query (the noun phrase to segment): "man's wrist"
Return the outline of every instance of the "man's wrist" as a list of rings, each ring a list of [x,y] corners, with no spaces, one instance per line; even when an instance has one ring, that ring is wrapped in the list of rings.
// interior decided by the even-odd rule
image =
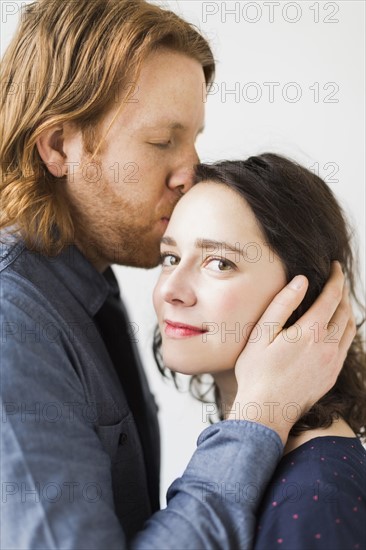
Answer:
[[[250,397],[237,394],[233,403],[223,411],[225,420],[245,420],[261,424],[269,428],[277,433],[281,439],[282,443],[285,445],[287,441],[289,433],[292,427],[302,414],[302,408],[296,403],[287,403],[283,404],[278,401],[272,400],[260,400]]]

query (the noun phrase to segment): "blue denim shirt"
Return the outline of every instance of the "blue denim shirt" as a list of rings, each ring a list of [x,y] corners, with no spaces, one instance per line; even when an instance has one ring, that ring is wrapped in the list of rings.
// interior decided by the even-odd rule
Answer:
[[[16,241],[3,233],[0,262],[1,306],[1,449],[2,524],[0,546],[9,549],[122,549],[126,548],[173,549],[234,549],[251,547],[256,510],[264,490],[282,454],[283,446],[277,434],[264,426],[245,421],[224,421],[209,427],[199,437],[196,450],[183,476],[172,484],[168,492],[168,507],[156,512],[159,469],[159,439],[155,405],[136,351],[126,335],[128,322],[119,295],[118,285],[110,267],[104,274],[99,274],[75,246],[70,246],[60,255],[50,258],[28,251],[20,237]]]

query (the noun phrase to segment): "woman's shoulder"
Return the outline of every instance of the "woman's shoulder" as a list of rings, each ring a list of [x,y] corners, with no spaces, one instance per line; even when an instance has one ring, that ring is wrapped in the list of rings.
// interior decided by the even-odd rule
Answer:
[[[303,444],[318,437],[331,436],[337,436],[349,438],[355,438],[356,435],[347,422],[343,418],[339,417],[333,421],[331,425],[326,428],[319,428],[308,430],[302,432],[296,436],[289,436],[289,437],[284,450],[284,455],[291,451]]]
[[[354,476],[358,474],[364,476],[366,473],[366,450],[357,437],[351,437],[328,435],[326,436],[318,436],[308,440],[283,456],[276,471],[275,475],[281,475],[281,472],[286,471],[290,474],[293,473],[296,478],[300,481],[303,475],[307,475],[305,481],[310,479],[312,474],[317,476],[317,479],[327,479],[335,477]]]
[[[291,469],[296,464],[296,473],[299,475],[304,468],[308,475],[312,472],[321,477],[330,476],[330,470],[336,468],[341,469],[341,473],[346,473],[350,466],[357,471],[365,473],[366,469],[366,450],[363,446],[350,427],[341,417],[332,423],[332,425],[325,429],[317,429],[304,432],[295,437],[290,437],[286,445],[284,452],[284,456],[280,463],[280,468]]]
[[[283,456],[276,469],[262,501],[261,510],[273,511],[282,507],[308,507],[313,510],[313,503],[329,503],[328,510],[331,508],[331,504],[336,502],[344,504],[347,500],[353,503],[353,507],[357,507],[357,503],[362,502],[366,508],[366,451],[357,437],[324,436],[314,438],[302,444],[292,451]]]
[[[352,548],[361,548],[364,535],[362,518],[366,513],[366,451],[357,437],[330,436],[312,438],[286,454],[280,462],[265,493],[258,511],[257,535],[255,549],[273,547],[280,544],[282,549],[329,548],[335,549]]]

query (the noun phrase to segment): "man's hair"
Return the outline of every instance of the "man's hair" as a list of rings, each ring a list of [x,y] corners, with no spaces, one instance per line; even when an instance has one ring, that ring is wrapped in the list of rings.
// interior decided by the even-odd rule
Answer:
[[[282,261],[288,282],[301,273],[309,278],[309,286],[304,299],[285,324],[284,328],[291,326],[299,319],[318,297],[330,275],[331,262],[336,259],[341,263],[351,297],[358,306],[363,318],[358,327],[357,335],[349,349],[342,369],[334,387],[297,421],[289,434],[296,435],[305,430],[328,427],[337,416],[343,417],[358,435],[366,440],[366,370],[365,353],[360,329],[364,319],[364,306],[356,296],[355,283],[357,271],[351,244],[352,233],[342,209],[331,190],[321,178],[298,164],[276,154],[267,153],[241,161],[223,161],[210,165],[201,164],[196,167],[195,182],[209,181],[223,184],[234,191],[248,203],[260,226],[268,246]],[[191,378],[191,392],[203,401],[208,390],[203,377],[196,375]],[[159,368],[164,373],[161,354],[161,334],[156,330],[154,349]],[[327,342],[335,342],[340,336],[337,326],[333,324]],[[216,401],[220,410],[222,404],[218,387],[214,385]],[[316,323],[311,329],[317,339]]]
[[[171,12],[142,0],[40,0],[25,7],[18,29],[2,60],[1,74],[0,133],[1,190],[2,209],[0,219],[0,229],[7,228],[20,232],[28,247],[49,255],[60,252],[67,244],[74,241],[74,226],[60,187],[66,179],[52,176],[44,164],[37,150],[36,142],[42,131],[60,123],[72,123],[82,132],[85,153],[96,154],[102,140],[98,134],[98,126],[103,116],[117,98],[122,104],[130,98],[142,64],[149,54],[159,48],[165,48],[182,53],[198,61],[203,67],[207,88],[213,82],[215,67],[213,54],[206,40],[195,27]]]

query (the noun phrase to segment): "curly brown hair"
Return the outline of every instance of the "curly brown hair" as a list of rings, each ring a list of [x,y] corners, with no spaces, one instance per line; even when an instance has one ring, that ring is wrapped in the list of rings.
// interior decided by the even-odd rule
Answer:
[[[321,292],[329,276],[332,261],[337,260],[341,263],[353,302],[362,312],[362,319],[357,325],[357,333],[350,348],[339,376],[333,388],[296,422],[289,435],[296,435],[310,429],[329,427],[336,418],[342,417],[361,439],[366,439],[366,371],[365,350],[360,330],[364,320],[364,306],[357,297],[355,275],[357,271],[351,244],[352,233],[345,216],[333,193],[324,181],[313,173],[296,163],[276,154],[267,153],[259,156],[253,156],[244,161],[224,161],[210,165],[197,165],[195,183],[207,180],[227,185],[245,199],[251,208],[266,238],[266,242],[282,261],[286,272],[287,282],[300,273],[309,279],[309,286],[303,301],[287,321],[285,328],[294,324],[312,304]],[[195,375],[190,378],[190,391],[198,399],[207,403],[207,395],[211,389],[220,413],[218,418],[223,419],[219,388],[213,383],[209,389],[201,376]],[[154,339],[154,354],[160,370],[166,376],[160,351],[161,337],[157,328]],[[176,373],[171,373],[177,387]]]

